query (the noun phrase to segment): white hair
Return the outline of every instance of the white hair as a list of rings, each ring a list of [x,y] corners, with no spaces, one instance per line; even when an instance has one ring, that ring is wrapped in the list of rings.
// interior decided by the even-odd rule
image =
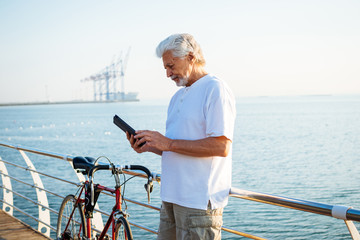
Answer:
[[[174,34],[170,36],[161,42],[159,44],[156,49],[156,53],[159,58],[161,58],[165,52],[171,50],[174,57],[184,58],[187,54],[192,53],[196,60],[196,63],[203,66],[205,65],[205,60],[201,49],[199,44],[196,41],[192,35],[184,33],[185,34]]]

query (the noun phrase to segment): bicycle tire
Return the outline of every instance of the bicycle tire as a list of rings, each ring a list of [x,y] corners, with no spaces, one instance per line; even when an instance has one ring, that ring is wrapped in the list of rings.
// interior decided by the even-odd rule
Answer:
[[[82,210],[81,204],[79,202],[75,207],[76,199],[74,195],[67,195],[64,199],[60,207],[58,218],[56,234],[56,239],[60,240],[71,239],[83,239],[83,237],[86,237],[85,220],[84,214]],[[66,225],[70,220],[69,226],[66,232],[64,232]],[[73,215],[71,219],[69,219],[74,207],[76,208]]]
[[[117,221],[115,227],[115,240],[133,240],[132,232],[130,226],[128,222],[124,217],[120,217]]]

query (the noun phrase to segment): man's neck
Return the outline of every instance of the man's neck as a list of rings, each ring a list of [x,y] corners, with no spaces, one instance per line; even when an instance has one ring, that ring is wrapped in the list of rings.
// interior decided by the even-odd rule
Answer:
[[[192,73],[189,78],[188,83],[187,82],[186,87],[189,87],[190,86],[195,82],[208,74],[203,67],[195,67]]]

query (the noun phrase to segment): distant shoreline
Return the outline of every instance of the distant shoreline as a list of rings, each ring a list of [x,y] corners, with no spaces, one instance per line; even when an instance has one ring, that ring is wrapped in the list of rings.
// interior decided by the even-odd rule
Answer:
[[[0,103],[0,107],[12,106],[43,105],[67,104],[74,104],[101,103],[105,103],[128,102],[138,102],[141,100],[137,99],[131,99],[127,100],[123,100],[105,101],[87,101],[83,100],[63,101],[56,101],[52,102],[48,101],[38,102],[30,102],[10,103]],[[288,98],[298,98],[298,99],[311,97],[309,98],[318,98],[320,99],[324,97],[353,97],[360,98],[360,94],[309,94],[307,95],[284,95],[274,96],[270,95],[268,96],[264,95],[260,96],[238,96],[235,98],[239,100],[244,99],[267,99]],[[149,101],[166,101],[167,104],[169,100],[170,99],[162,99],[158,98],[160,99],[143,99],[142,102],[145,103]]]
[[[107,101],[70,101],[66,101],[48,102],[33,102],[15,103],[0,103],[0,107],[13,106],[18,106],[37,105],[43,105],[62,104],[70,104],[89,103],[107,103],[126,102],[138,102],[139,100],[140,99],[137,99],[133,100],[125,100]]]

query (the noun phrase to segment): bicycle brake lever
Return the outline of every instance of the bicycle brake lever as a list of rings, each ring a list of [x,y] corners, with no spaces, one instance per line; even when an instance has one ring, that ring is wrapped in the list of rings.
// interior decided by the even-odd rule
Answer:
[[[150,204],[150,185],[147,185],[147,194],[148,200],[148,204]]]
[[[153,190],[153,186],[152,182],[148,182],[150,183],[145,184],[145,186],[144,186],[146,190],[148,198],[148,205],[150,202],[150,194],[152,191]]]

